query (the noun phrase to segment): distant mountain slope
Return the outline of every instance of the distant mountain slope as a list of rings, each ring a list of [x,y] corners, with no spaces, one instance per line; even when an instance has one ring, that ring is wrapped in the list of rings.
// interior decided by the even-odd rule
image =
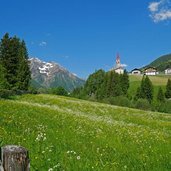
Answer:
[[[170,68],[171,68],[171,54],[166,54],[168,55],[164,55],[158,58],[148,65],[145,67],[153,66],[151,67],[155,67],[159,70],[157,71],[163,72],[165,69]]]
[[[79,78],[74,74],[71,73],[67,70],[58,64],[54,62],[44,62],[37,58],[31,58],[29,59],[30,63],[30,67],[32,74],[32,85],[34,85],[36,87],[42,87],[49,88],[61,86],[65,88],[68,91],[72,91],[74,88],[82,86],[85,82],[84,80]]]

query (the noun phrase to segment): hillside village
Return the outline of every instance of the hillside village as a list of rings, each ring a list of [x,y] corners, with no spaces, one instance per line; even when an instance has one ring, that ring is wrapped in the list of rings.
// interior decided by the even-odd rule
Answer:
[[[146,75],[150,76],[161,75],[171,75],[171,67],[165,69],[164,71],[160,72],[158,71],[156,67],[150,66],[143,68],[140,69],[136,68],[129,72],[129,74],[134,75]],[[122,62],[121,61],[120,56],[118,53],[116,57],[116,62],[115,66],[110,70],[112,70],[119,74],[123,74],[125,69],[125,65],[120,63]]]

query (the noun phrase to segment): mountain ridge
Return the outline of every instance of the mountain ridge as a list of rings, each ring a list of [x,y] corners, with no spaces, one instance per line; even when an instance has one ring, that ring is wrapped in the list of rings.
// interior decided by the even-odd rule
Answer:
[[[171,53],[169,54],[163,55],[159,57],[153,61],[149,64],[142,68],[152,67],[155,67],[158,71],[163,72],[164,72],[165,69],[170,68],[171,68]]]
[[[70,72],[65,68],[59,64],[55,62],[47,62],[43,61],[36,57],[31,57],[33,58],[29,58],[30,67],[32,78],[32,85],[38,88],[50,88],[62,86],[64,88],[68,91],[71,91],[76,88],[79,87],[83,86],[85,82],[84,80],[78,77],[74,74]]]

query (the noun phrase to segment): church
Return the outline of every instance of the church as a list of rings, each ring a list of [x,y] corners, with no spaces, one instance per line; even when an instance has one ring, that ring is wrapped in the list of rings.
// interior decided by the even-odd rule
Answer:
[[[123,74],[124,72],[124,68],[120,61],[120,56],[118,53],[116,58],[116,62],[115,66],[110,70],[112,70],[119,74]]]

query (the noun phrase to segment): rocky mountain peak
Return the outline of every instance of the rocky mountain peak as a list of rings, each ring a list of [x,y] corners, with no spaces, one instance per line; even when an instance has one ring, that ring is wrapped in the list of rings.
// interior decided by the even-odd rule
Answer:
[[[75,88],[83,85],[85,81],[77,77],[76,74],[74,74],[70,72],[59,64],[55,62],[47,62],[43,61],[38,58],[31,58],[29,59],[30,63],[30,67],[32,74],[32,78],[35,83],[36,81],[36,85],[39,84],[44,87],[48,88],[53,87],[62,86],[69,91],[73,90]]]

